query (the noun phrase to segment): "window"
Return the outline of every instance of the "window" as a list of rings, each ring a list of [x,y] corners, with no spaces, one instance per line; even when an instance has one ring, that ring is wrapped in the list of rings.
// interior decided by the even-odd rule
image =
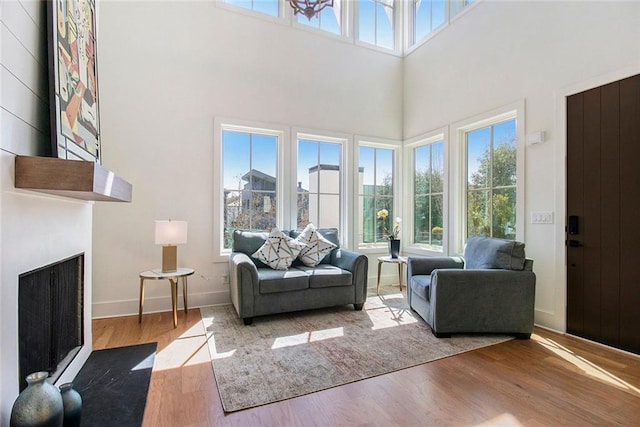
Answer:
[[[467,172],[466,177],[466,223],[467,237],[478,235],[503,238],[512,240],[516,238],[516,188],[517,154],[516,118],[465,132]]]
[[[473,2],[473,0],[411,0],[411,6],[409,7],[410,25],[411,30],[409,33],[410,45],[414,45],[428,35],[449,22],[451,18]]]
[[[269,230],[277,224],[277,205],[276,201],[277,181],[277,158],[278,136],[253,132],[222,130],[222,168],[224,210],[223,214],[224,230],[223,247],[227,249],[231,248],[234,229]]]
[[[359,154],[358,193],[360,210],[358,221],[358,236],[360,244],[374,244],[386,240],[393,227],[396,215],[394,215],[394,187],[393,183],[394,171],[394,153],[393,149],[359,146]],[[378,219],[376,213],[385,208],[389,214],[385,220]]]
[[[342,6],[342,0],[334,0],[333,7],[327,7],[324,9],[317,15],[309,19],[305,15],[298,13],[295,17],[298,23],[306,26],[315,28],[338,35],[343,35],[341,14]]]
[[[438,251],[443,251],[444,199],[444,141],[438,141],[433,143],[414,148],[413,191],[414,234],[413,238],[415,244],[426,245]]]
[[[342,207],[341,192],[343,179],[342,162],[342,143],[319,140],[315,138],[298,137],[297,182],[297,228],[302,229],[309,223],[313,223],[316,227],[329,228],[334,227],[340,229]]]
[[[279,5],[278,0],[223,0],[228,4],[246,9],[252,10],[256,12],[265,14],[270,16],[279,17]]]
[[[358,2],[358,38],[359,40],[373,45],[389,49],[394,49],[394,25],[395,19],[394,0],[362,0]]]
[[[414,42],[421,39],[441,26],[445,23],[446,19],[445,0],[413,0],[412,3],[413,8],[414,26],[413,38]]]

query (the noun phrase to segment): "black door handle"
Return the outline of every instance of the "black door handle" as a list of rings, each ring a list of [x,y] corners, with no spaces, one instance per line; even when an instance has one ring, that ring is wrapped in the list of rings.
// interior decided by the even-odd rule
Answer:
[[[577,240],[573,240],[573,239],[568,241],[568,245],[571,247],[583,247],[584,245],[583,243]]]

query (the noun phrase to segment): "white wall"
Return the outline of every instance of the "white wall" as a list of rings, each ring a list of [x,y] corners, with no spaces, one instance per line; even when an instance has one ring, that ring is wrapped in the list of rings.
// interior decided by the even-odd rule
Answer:
[[[84,324],[84,347],[59,379],[58,384],[72,380],[92,350],[91,317],[92,235],[92,204],[14,189],[14,155],[46,155],[50,152],[49,133],[48,80],[45,3],[38,1],[1,1],[0,6],[0,38],[1,42],[0,63],[0,291],[0,341],[2,348],[0,355],[0,425],[8,425],[12,406],[19,392],[18,333],[18,275],[80,253],[85,253],[84,304],[85,309]]]
[[[394,139],[406,140],[501,107],[525,101],[525,132],[545,130],[547,143],[526,147],[525,188],[525,242],[538,277],[536,319],[539,324],[564,330],[564,135],[563,98],[569,94],[640,72],[640,2],[498,2],[482,0],[454,19],[453,23],[403,59],[225,9],[208,2],[101,2],[98,46],[104,161],[134,184],[134,201],[129,205],[100,204],[94,208],[94,315],[99,317],[136,313],[138,300],[138,271],[158,266],[161,249],[153,245],[153,219],[170,218],[189,220],[189,243],[179,248],[180,263],[196,268],[198,273],[190,280],[190,301],[194,305],[228,302],[228,285],[221,283],[227,264],[214,262],[212,179],[214,117],[222,117]],[[150,312],[170,309],[168,285],[149,286],[146,307]],[[527,222],[532,211],[554,211],[554,225],[532,225]],[[449,221],[455,225],[458,212],[451,211]]]
[[[546,131],[547,143],[526,147],[525,210],[525,239],[527,255],[535,260],[534,269],[537,275],[536,323],[560,330],[565,330],[564,182],[565,132],[563,101],[566,95],[640,73],[640,2],[535,2],[521,1],[499,2],[485,0],[478,3],[432,39],[405,58],[404,83],[404,139],[410,138],[521,100],[526,104],[525,132]],[[554,225],[529,224],[531,211],[554,211]],[[459,212],[451,212],[450,219],[453,224]]]
[[[101,2],[98,44],[101,124],[104,161],[133,184],[133,201],[129,206],[98,204],[94,210],[94,317],[137,313],[138,303],[138,272],[157,267],[160,261],[160,248],[153,244],[153,220],[170,218],[187,220],[189,224],[188,244],[178,247],[179,264],[196,268],[197,273],[189,279],[190,306],[229,302],[228,285],[221,283],[227,268],[226,263],[216,263],[213,245],[213,162],[214,118],[219,117],[280,124],[285,126],[402,139],[402,77],[401,58],[367,49],[310,32],[237,13],[205,1],[186,1],[130,2]],[[169,283],[159,282],[146,288],[145,311],[164,311],[170,308]]]

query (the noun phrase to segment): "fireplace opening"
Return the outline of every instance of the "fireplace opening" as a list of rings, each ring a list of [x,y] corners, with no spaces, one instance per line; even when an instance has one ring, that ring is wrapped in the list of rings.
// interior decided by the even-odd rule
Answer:
[[[84,253],[20,275],[19,276],[18,308],[19,324],[18,329],[19,351],[19,383],[21,392],[27,385],[25,378],[31,373],[41,371],[49,372],[54,382],[64,371],[84,344],[83,302],[84,298]]]

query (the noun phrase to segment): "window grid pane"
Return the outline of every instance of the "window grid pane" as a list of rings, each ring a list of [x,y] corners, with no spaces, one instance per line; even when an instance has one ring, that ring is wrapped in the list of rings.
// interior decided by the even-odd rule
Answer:
[[[474,236],[485,236],[514,239],[516,234],[516,155],[517,151],[516,128],[516,119],[511,119],[466,133],[467,149],[467,237]]]
[[[389,149],[359,146],[359,204],[360,208],[359,217],[359,243],[372,244],[386,241],[392,231],[395,218],[393,210],[394,192],[393,179],[394,171],[393,167],[394,151]],[[383,209],[387,209],[388,216],[385,220],[377,218],[377,213]]]
[[[222,131],[223,159],[222,165],[223,169],[224,200],[223,215],[224,227],[223,248],[228,249],[232,247],[233,230],[238,229],[269,230],[276,225],[277,215],[276,208],[277,204],[276,193],[277,180],[275,172],[277,168],[277,137],[273,136],[247,132]]]
[[[319,228],[340,228],[341,209],[341,190],[342,184],[341,157],[342,148],[341,144],[319,141],[300,139],[298,143],[298,153],[297,176],[298,186],[297,227],[302,230],[307,224],[312,223]]]
[[[361,0],[358,4],[358,40],[392,50],[395,44],[395,22],[394,18],[395,14],[395,5],[393,0]]]
[[[443,222],[443,199],[444,177],[444,141],[440,141],[414,148],[414,243],[429,245],[432,249],[442,250]]]

